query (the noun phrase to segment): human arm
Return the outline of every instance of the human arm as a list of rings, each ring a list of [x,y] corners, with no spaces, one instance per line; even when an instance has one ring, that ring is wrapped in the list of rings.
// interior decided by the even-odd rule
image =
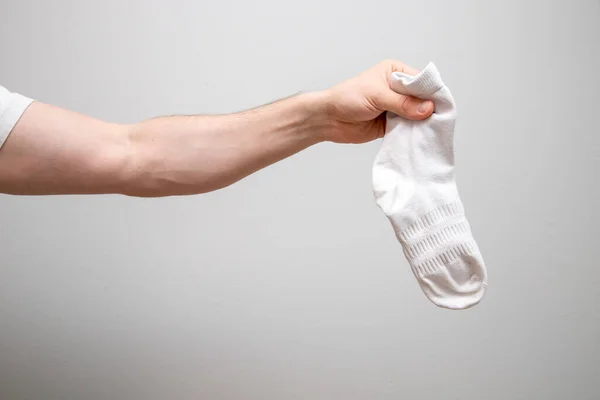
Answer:
[[[393,71],[400,70],[413,74],[418,72],[396,61],[384,61],[360,75],[323,91],[302,94],[247,111],[225,115],[172,116],[154,118],[134,124],[113,124],[40,102],[33,102],[22,115],[0,150],[0,192],[31,195],[117,193],[134,196],[150,197],[204,193],[227,186],[258,170],[320,142],[363,143],[382,136],[385,129],[383,113],[389,110],[411,119],[426,119],[433,111],[433,104],[397,94],[389,88],[389,77]]]

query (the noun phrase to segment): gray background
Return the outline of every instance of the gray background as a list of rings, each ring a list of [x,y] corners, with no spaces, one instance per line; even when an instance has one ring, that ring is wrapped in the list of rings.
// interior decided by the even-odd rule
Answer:
[[[379,142],[359,146],[322,144],[260,172],[224,190],[200,196],[143,200],[118,196],[0,197],[0,399],[146,399],[599,399],[600,321],[598,224],[600,145],[597,123],[600,86],[600,1],[561,1],[301,1],[2,1],[0,80],[5,87],[40,100],[116,122],[132,122],[163,114],[231,112],[255,106],[298,92],[325,88],[365,69],[384,58],[397,58],[418,68],[433,60],[453,92],[459,108],[456,141],[458,183],[473,230],[488,264],[490,288],[479,306],[459,313],[437,308],[421,294],[390,227],[371,194],[371,167]]]

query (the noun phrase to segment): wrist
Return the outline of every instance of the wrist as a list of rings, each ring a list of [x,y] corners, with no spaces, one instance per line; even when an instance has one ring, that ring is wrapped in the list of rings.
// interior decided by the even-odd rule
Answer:
[[[304,130],[311,138],[315,143],[323,142],[327,140],[328,133],[331,129],[331,118],[329,117],[327,95],[326,91],[317,91],[313,92],[307,92],[298,97],[302,101],[304,110],[306,110],[306,117],[304,121]]]

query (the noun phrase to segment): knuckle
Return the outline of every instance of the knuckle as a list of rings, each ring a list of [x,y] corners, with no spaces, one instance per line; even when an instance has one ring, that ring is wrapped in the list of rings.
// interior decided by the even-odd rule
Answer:
[[[389,58],[383,60],[379,63],[379,67],[387,71],[392,72],[396,71],[399,69],[397,67],[398,63],[396,60]]]
[[[388,59],[387,62],[390,67],[391,67],[393,73],[394,72],[405,72],[405,64],[397,60],[393,59]]]

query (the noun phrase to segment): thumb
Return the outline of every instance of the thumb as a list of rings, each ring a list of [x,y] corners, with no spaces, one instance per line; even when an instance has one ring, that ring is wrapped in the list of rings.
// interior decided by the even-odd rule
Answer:
[[[383,111],[390,111],[404,118],[412,120],[422,120],[429,117],[434,112],[434,105],[432,101],[428,100],[424,100],[411,96],[399,94],[390,89],[382,93],[378,102],[385,110]]]

